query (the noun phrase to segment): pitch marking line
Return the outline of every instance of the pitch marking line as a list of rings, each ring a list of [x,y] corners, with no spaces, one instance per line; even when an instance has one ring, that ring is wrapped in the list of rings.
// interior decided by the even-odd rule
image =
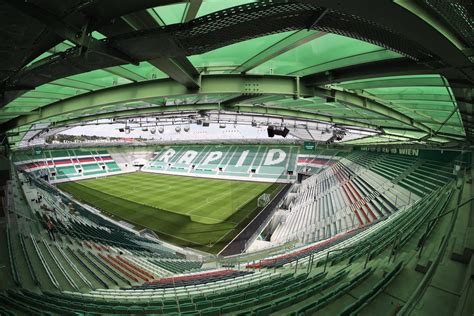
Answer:
[[[130,196],[137,192],[142,191],[146,187],[135,186],[129,194],[125,195],[118,195],[107,193],[111,197],[107,198],[103,198],[91,201],[92,205],[93,204],[100,201],[108,201],[113,200],[117,198],[122,198],[128,201],[135,203],[139,205],[143,205],[148,206],[152,208],[158,209],[156,206],[145,203],[136,202],[128,198]],[[231,224],[235,227],[238,223],[233,222],[224,220],[220,220],[215,218],[201,215],[193,215],[193,216],[207,219],[219,222],[213,224],[219,224],[226,223]],[[171,212],[176,214],[183,215],[188,215],[194,211],[207,205],[209,203],[205,203],[207,204],[202,205],[197,208],[192,210],[187,213],[178,213],[170,210],[164,209],[163,210]],[[87,186],[88,185],[82,185],[88,188],[101,192],[99,188]],[[172,191],[172,185],[167,185],[169,189],[164,192]],[[218,196],[219,196],[227,192],[221,192]],[[199,223],[202,224],[207,224],[205,223]]]
[[[244,221],[248,217],[244,217],[242,220],[237,223],[224,220],[215,224],[221,224],[225,223],[232,224],[233,228],[229,230],[213,243],[207,244],[203,244],[180,237],[166,233],[155,228],[147,227],[152,230],[156,231],[162,234],[170,236],[174,238],[182,240],[198,245],[209,248],[211,248],[223,239],[235,229],[240,223]],[[116,196],[109,194],[111,198],[98,200],[106,201],[114,199],[118,197],[120,198],[124,198],[131,202],[135,202],[127,199],[130,194],[126,195],[125,197],[121,196]],[[139,191],[143,191],[146,186],[142,186],[136,185],[130,193],[132,194]],[[244,205],[245,205],[256,196],[255,195],[250,197],[244,202],[240,204],[236,210],[240,209]],[[198,209],[207,205],[209,202],[203,205],[184,214],[182,213],[175,213],[182,215],[188,215]],[[136,225],[143,226],[143,224],[137,223],[135,221],[128,219],[123,219]],[[215,220],[217,220],[214,218],[198,215],[193,216],[200,217]],[[82,185],[86,187],[101,192],[96,188],[92,187],[82,184]],[[167,187],[171,189],[165,191],[171,191],[172,185],[167,184]],[[142,203],[136,203],[139,204],[146,205],[155,208],[157,207]],[[219,196],[226,193],[228,192],[223,192],[217,195]],[[240,234],[239,232],[236,237]],[[273,189],[272,193],[275,191]],[[223,249],[227,247],[226,245]],[[209,198],[206,199],[209,200]]]
[[[255,198],[255,195],[254,195],[250,197],[245,201],[239,204],[235,211],[229,216],[229,217],[233,215],[237,211],[245,205],[250,201]],[[200,206],[186,213],[186,215],[189,215],[195,211],[204,207],[211,203],[208,202],[209,198],[207,198],[207,203]],[[222,222],[230,223],[234,225],[234,229],[238,224],[240,224],[241,221],[237,223],[223,220]],[[200,215],[194,215],[192,216],[217,220],[214,218],[208,217]],[[221,193],[216,195],[216,196],[220,196],[228,192],[223,192]],[[214,200],[217,198],[213,199]]]

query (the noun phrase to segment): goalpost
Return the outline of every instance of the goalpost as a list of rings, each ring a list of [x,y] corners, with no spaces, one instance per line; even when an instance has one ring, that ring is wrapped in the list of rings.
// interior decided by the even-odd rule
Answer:
[[[268,193],[264,193],[258,198],[257,203],[258,207],[265,207],[270,201],[270,194]]]

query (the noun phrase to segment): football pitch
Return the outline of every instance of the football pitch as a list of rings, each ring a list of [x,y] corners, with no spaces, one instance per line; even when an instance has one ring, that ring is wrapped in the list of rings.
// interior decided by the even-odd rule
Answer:
[[[217,253],[239,233],[262,208],[257,206],[257,198],[264,193],[270,193],[272,197],[278,193],[282,186],[278,184],[189,177],[137,172],[122,175],[57,184],[60,189],[73,195],[77,200],[91,205],[101,210],[106,215],[132,223],[139,229],[148,228],[154,231],[163,240],[185,247],[192,247],[206,252]]]

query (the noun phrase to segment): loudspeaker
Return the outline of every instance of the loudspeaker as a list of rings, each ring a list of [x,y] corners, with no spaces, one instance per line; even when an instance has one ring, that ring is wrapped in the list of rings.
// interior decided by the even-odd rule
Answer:
[[[274,130],[274,126],[268,126],[267,130],[268,136],[269,137],[274,137],[275,133]]]
[[[290,130],[285,127],[283,127],[269,126],[267,129],[268,137],[274,137],[274,135],[278,135],[284,137],[285,137],[288,135],[289,131]]]

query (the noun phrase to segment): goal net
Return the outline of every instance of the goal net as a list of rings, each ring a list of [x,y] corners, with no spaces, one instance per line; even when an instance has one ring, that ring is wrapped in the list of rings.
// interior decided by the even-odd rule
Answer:
[[[270,194],[266,193],[263,193],[258,199],[257,203],[258,207],[263,207],[267,205],[270,201]]]

